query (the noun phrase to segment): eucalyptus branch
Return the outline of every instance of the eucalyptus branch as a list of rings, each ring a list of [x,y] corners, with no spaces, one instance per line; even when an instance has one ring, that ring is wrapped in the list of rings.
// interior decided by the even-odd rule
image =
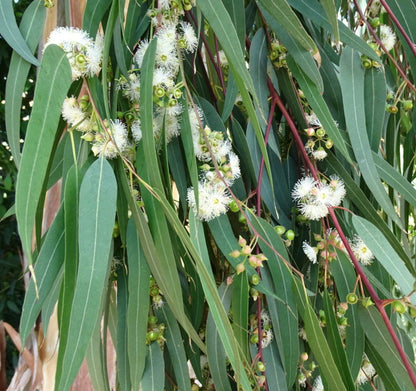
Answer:
[[[416,376],[403,349],[384,308],[383,303],[372,285],[365,274],[361,266],[356,258],[335,214],[333,207],[327,207],[332,221],[352,261],[357,273],[366,287],[376,306],[383,320],[394,343],[402,361],[414,386],[416,387]],[[307,154],[304,146],[293,121],[284,106],[282,101],[270,82],[269,83],[269,88],[273,88],[271,91],[272,95],[277,97],[277,103],[290,127],[296,143],[310,170],[313,177],[318,181],[318,172],[312,164]]]

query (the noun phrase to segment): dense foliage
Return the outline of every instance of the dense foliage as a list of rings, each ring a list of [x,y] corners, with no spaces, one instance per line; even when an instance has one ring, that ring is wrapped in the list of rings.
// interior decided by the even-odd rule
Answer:
[[[32,54],[39,40],[45,15],[44,2],[34,0],[26,11],[19,30],[6,16],[13,12],[9,2],[1,2],[0,32],[14,49],[6,90],[7,138],[18,170],[15,208],[20,238],[32,277],[23,304],[19,335],[25,342],[40,313],[44,332],[55,312],[59,327],[59,347],[56,353],[55,390],[69,390],[86,356],[95,389],[110,390],[106,365],[107,328],[115,347],[117,358],[117,390],[303,390],[409,390],[416,387],[413,343],[416,313],[414,219],[416,192],[412,185],[415,175],[414,74],[416,70],[415,27],[416,9],[412,0],[341,1],[337,0],[165,0],[153,1],[87,0],[82,28],[59,27],[48,36],[40,63]],[[22,154],[19,134],[21,96],[31,64],[39,66],[33,104]],[[51,227],[42,235],[42,214],[47,190],[62,180],[61,203]]]

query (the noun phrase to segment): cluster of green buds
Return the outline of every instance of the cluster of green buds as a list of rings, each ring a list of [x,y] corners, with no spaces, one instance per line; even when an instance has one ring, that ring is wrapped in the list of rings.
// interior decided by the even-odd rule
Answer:
[[[390,91],[389,91],[386,98],[386,111],[392,114],[394,114],[398,113],[399,109],[398,104],[400,103],[401,108],[406,112],[412,109],[413,109],[413,101],[410,99],[402,99],[398,98]]]
[[[289,247],[292,243],[292,242],[295,238],[295,234],[293,230],[291,229],[286,230],[286,228],[285,227],[281,225],[278,225],[274,227],[274,229],[278,234],[281,238],[286,247]]]
[[[280,43],[277,39],[273,39],[271,43],[271,51],[269,57],[271,61],[275,68],[287,68],[287,63],[286,58],[287,50],[285,46]]]
[[[309,360],[309,356],[307,352],[302,352],[299,358],[299,370],[297,378],[299,384],[303,386],[306,386],[306,382],[313,377],[312,376],[314,371],[317,367],[316,363],[312,360]]]
[[[151,343],[156,341],[162,348],[165,341],[166,341],[164,337],[164,332],[166,328],[166,326],[162,323],[159,324],[156,316],[152,315],[148,317],[148,324],[146,338],[146,344],[150,346]]]
[[[348,325],[348,321],[346,316],[346,312],[348,308],[348,304],[346,303],[341,303],[337,308],[336,315],[336,319],[338,326],[346,326]],[[325,327],[327,324],[327,319],[325,311],[321,309],[318,314],[321,325]]]
[[[155,308],[159,308],[163,305],[163,301],[162,294],[153,276],[152,278],[151,276],[150,281],[149,294],[152,300],[153,305]]]
[[[240,250],[237,249],[232,251],[229,255],[234,258],[243,257],[243,261],[239,263],[235,267],[237,274],[240,274],[246,270],[246,261],[251,267],[255,268],[259,267],[263,267],[263,262],[267,260],[267,259],[263,253],[253,254],[254,246],[249,245],[245,239],[240,236],[238,242],[241,248]],[[256,279],[253,277],[256,275],[253,275],[250,282],[254,285],[257,285],[260,281],[258,274]]]
[[[374,305],[374,303],[371,298],[372,297],[358,297],[358,295],[354,292],[350,292],[352,293],[347,294],[346,299],[348,304],[349,304],[353,305],[359,303],[357,302],[361,302],[361,305],[365,308],[367,308],[373,305]]]
[[[147,16],[153,20],[162,17],[166,21],[170,20],[184,14],[184,11],[190,11],[195,4],[195,0],[170,0],[168,6],[156,8],[152,8],[148,10]]]
[[[308,140],[305,145],[305,148],[309,155],[310,155],[316,160],[322,160],[326,158],[327,154],[326,149],[330,150],[333,146],[333,142],[326,133],[326,132],[321,126],[316,129],[314,127],[310,127],[305,129],[305,133],[308,137]]]
[[[362,64],[365,69],[379,68],[382,65],[379,62],[371,59],[367,56],[363,54],[362,56],[361,54],[361,60]],[[375,51],[378,56],[382,55],[380,48],[377,43],[372,42],[368,42],[369,46]]]
[[[164,83],[161,83],[153,87],[153,101],[157,106],[162,107],[169,108],[173,108],[178,106],[178,99],[180,99],[182,95],[184,90],[184,86],[182,82],[176,84],[171,86]]]

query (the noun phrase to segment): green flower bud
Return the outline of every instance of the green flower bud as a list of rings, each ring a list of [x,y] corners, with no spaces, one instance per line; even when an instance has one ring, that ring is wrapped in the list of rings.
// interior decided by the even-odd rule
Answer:
[[[316,136],[319,138],[323,138],[326,134],[325,130],[322,128],[320,128],[316,130]]]
[[[149,316],[148,319],[148,324],[152,326],[157,324],[158,320],[156,316]]]
[[[280,236],[284,234],[286,230],[284,226],[278,225],[274,227],[274,229],[278,234]]]
[[[362,305],[365,307],[363,308],[367,308],[373,305],[374,305],[374,304],[370,297],[366,297],[362,299]]]
[[[373,65],[372,66],[372,62],[369,58],[365,57],[363,58],[362,59],[362,63],[364,68],[367,69],[371,69]]]
[[[264,372],[265,370],[265,366],[263,362],[262,361],[258,361],[256,365],[256,367],[257,371]]]
[[[250,339],[250,342],[254,344],[257,344],[259,342],[259,338],[258,334],[253,334]]]
[[[258,274],[253,274],[250,279],[250,283],[255,286],[259,284],[260,280],[260,278]]]
[[[158,333],[154,331],[151,331],[147,333],[147,339],[152,342],[157,340],[159,336],[159,333]]]
[[[358,296],[354,293],[349,293],[346,297],[347,302],[350,304],[356,304],[358,301]]]
[[[402,301],[396,300],[394,302],[393,300],[392,306],[393,310],[398,313],[401,314],[405,313],[406,309],[406,306]]]
[[[402,100],[401,103],[404,110],[407,111],[413,108],[413,102],[410,100]]]
[[[230,210],[235,213],[239,211],[239,208],[235,200],[233,200],[229,205]]]
[[[295,234],[293,230],[288,230],[285,235],[288,240],[293,241],[295,237]]]

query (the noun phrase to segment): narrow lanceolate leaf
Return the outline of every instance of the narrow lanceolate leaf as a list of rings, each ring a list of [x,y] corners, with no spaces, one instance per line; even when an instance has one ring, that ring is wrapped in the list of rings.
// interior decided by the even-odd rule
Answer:
[[[400,386],[402,390],[413,390],[414,387],[409,377],[405,367],[389,334],[380,314],[375,307],[370,307],[366,309],[364,307],[360,306],[358,311],[360,320],[367,338],[380,357],[391,370],[393,377]],[[384,381],[383,373],[376,369]],[[416,369],[414,363],[410,362],[415,372]]]
[[[358,319],[357,306],[348,306],[348,310],[346,315],[348,320],[348,326],[346,329],[346,354],[353,379],[356,379],[361,366],[365,340],[364,332]],[[338,251],[338,259],[330,263],[331,272],[334,278],[340,302],[346,302],[346,297],[348,293],[353,292],[356,279],[356,274],[353,266],[349,258],[342,251]]]
[[[353,215],[352,221],[357,233],[372,252],[377,259],[383,266],[400,288],[403,295],[408,295],[413,289],[415,278],[406,267],[404,263],[384,237],[377,227],[363,218]],[[416,305],[416,299],[413,294],[409,299]]]
[[[412,184],[395,169],[385,160],[373,151],[373,158],[378,172],[381,178],[392,188],[396,191],[408,202],[416,208],[416,191]]]
[[[226,357],[223,345],[211,313],[209,313],[208,316],[206,330],[207,356],[212,378],[217,389],[220,389],[224,391],[231,391],[230,383],[228,379],[226,365]],[[223,283],[218,290],[222,303],[226,312],[228,312],[230,307],[232,293],[231,289],[232,285],[227,285]]]
[[[322,378],[326,388],[329,390],[345,391],[347,390],[340,375],[339,371],[334,362],[334,358],[333,357],[322,330],[317,317],[312,307],[306,294],[306,291],[301,282],[294,278],[293,281],[293,289],[298,308],[304,321],[305,332],[306,332],[308,343],[320,369]]]
[[[63,209],[61,208],[54,220],[47,233],[40,251],[34,268],[37,279],[37,286],[39,297],[36,297],[36,290],[34,281],[31,279],[28,286],[23,305],[20,323],[20,334],[22,343],[24,343],[39,314],[43,304],[48,296],[63,264],[65,247],[64,246],[64,218]]]
[[[190,391],[191,389],[191,385],[189,377],[189,370],[185,351],[181,333],[178,323],[168,305],[164,305],[160,308],[155,310],[155,314],[158,319],[158,323],[162,323],[166,325],[166,329],[164,335],[166,339],[166,345],[172,362],[172,366],[175,374],[176,383],[179,390]]]
[[[346,353],[344,349],[333,307],[332,301],[327,290],[325,289],[323,298],[324,302],[324,308],[327,324],[327,336],[328,344],[334,357],[334,361],[338,368],[345,385],[348,390],[354,391],[355,389],[354,381],[348,364]]]
[[[286,31],[294,37],[305,49],[310,50],[314,54],[318,52],[318,50],[314,42],[303,27],[300,21],[294,12],[289,5],[286,0],[258,0],[262,5],[269,13],[275,20],[282,24]]]
[[[363,177],[375,198],[387,214],[400,226],[403,226],[394,209],[382,184],[373,160],[369,141],[366,130],[366,125],[364,91],[364,72],[359,55],[353,49],[346,47],[343,51],[341,56],[340,63],[341,76],[340,78],[346,122],[350,140],[357,162]]]
[[[128,277],[128,289],[127,326],[127,337],[128,343],[127,345],[132,391],[139,391],[139,386],[145,365],[146,355],[145,342],[146,344],[147,320],[149,309],[149,287],[150,271],[148,267],[133,219],[128,222],[127,235]]]
[[[277,345],[275,340],[272,340],[269,346],[263,348],[263,355],[264,361],[266,368],[266,377],[269,391],[285,391],[290,389],[286,383],[286,377],[279,356]]]
[[[378,152],[379,145],[381,140],[385,115],[386,115],[385,106],[385,99],[387,92],[386,79],[383,71],[378,68],[374,68],[365,71],[365,81],[364,90],[366,106],[365,104],[366,125],[370,146],[373,152]]]
[[[83,30],[87,31],[94,38],[97,32],[100,23],[107,10],[111,3],[111,0],[88,0],[85,9],[83,16]]]
[[[162,391],[164,388],[165,379],[164,366],[164,361],[162,352],[158,343],[154,342],[149,345],[147,350],[147,354],[145,371],[141,383],[141,390],[152,391]]]
[[[298,317],[293,294],[291,287],[292,283],[292,276],[288,266],[284,263],[283,259],[288,260],[288,256],[286,248],[283,242],[272,226],[262,219],[253,217],[252,222],[254,227],[260,235],[259,245],[262,251],[268,259],[266,266],[270,272],[274,287],[274,291],[281,300],[276,300],[273,304],[270,312],[272,319],[274,328],[279,329],[278,334],[276,331],[276,339],[283,365],[285,369],[288,385],[291,386],[295,380],[296,376],[296,365],[299,355],[299,341],[297,331]],[[272,243],[274,251],[267,245]]]
[[[59,390],[64,391],[69,389],[78,371],[84,357],[95,326],[100,314],[101,304],[108,276],[111,241],[115,215],[117,186],[114,174],[110,164],[102,158],[95,161],[89,168],[85,175],[81,185],[79,207],[79,264],[73,302],[77,304],[72,307],[68,332],[67,344],[64,351],[59,350],[60,361],[58,357],[58,366],[56,383]]]
[[[12,0],[2,0],[0,3],[0,34],[15,51],[22,57],[27,61],[37,66],[39,65],[39,61],[33,56],[32,51],[28,46],[17,25],[14,13]]]
[[[334,0],[322,0],[321,3],[324,9],[333,31],[334,36],[334,40],[338,45],[340,38],[339,29],[338,25],[337,14],[337,10],[335,5]]]
[[[20,132],[22,97],[27,77],[31,64],[21,57],[17,52],[13,52],[7,77],[5,95],[5,118],[8,143],[15,163],[18,168],[21,158],[20,149]],[[42,0],[38,0],[31,3],[23,15],[21,23],[19,28],[31,52],[33,53],[39,41],[43,28],[46,11]]]
[[[21,241],[30,263],[32,262],[31,254],[32,232],[35,220],[36,211],[40,199],[49,161],[50,160],[59,120],[62,104],[71,83],[71,71],[69,63],[63,50],[55,45],[50,45],[45,50],[35,90],[33,108],[28,127],[16,187],[16,213]]]

